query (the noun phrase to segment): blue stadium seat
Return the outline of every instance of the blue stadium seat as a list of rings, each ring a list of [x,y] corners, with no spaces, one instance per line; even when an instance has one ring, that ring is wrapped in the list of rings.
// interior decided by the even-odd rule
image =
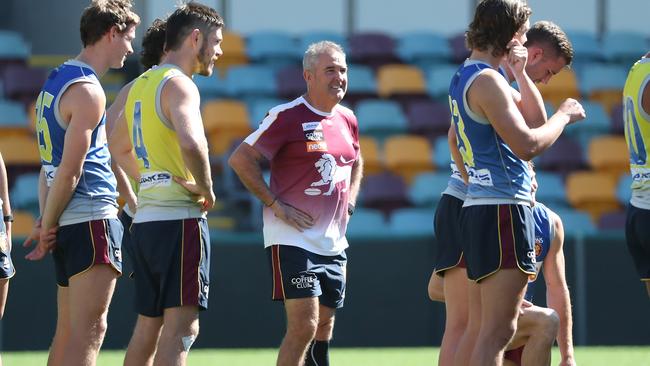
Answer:
[[[611,127],[610,125],[609,118],[602,105],[593,102],[585,101],[581,101],[586,113],[586,117],[585,121],[578,122],[570,125],[565,128],[565,135],[574,137],[581,144],[583,151],[583,156],[587,156],[587,147],[590,140],[595,136],[608,134]]]
[[[417,175],[408,190],[408,196],[410,201],[417,207],[435,207],[440,199],[442,192],[446,189],[450,175],[445,173],[429,172]]]
[[[450,164],[452,163],[452,159],[449,147],[447,136],[440,136],[434,141],[434,145],[433,149],[434,153],[434,162],[438,170],[446,174],[450,174],[451,172]]]
[[[381,211],[367,208],[360,207],[356,209],[354,214],[351,218],[347,228],[346,235],[349,239],[360,238],[376,238],[385,237],[388,233],[388,228],[384,219],[384,216]]]
[[[458,69],[458,65],[446,64],[441,64],[433,67],[427,72],[427,90],[430,96],[434,98],[439,98],[447,95],[451,79]]]
[[[577,235],[592,235],[596,233],[597,229],[591,219],[590,215],[581,211],[570,209],[554,209],[554,212],[559,215],[563,223],[565,234],[565,236],[574,237]]]
[[[286,103],[286,101],[282,99],[276,98],[259,98],[254,100],[247,104],[248,111],[249,111],[251,127],[255,129],[257,128],[264,118],[269,110],[274,107],[281,104]]]
[[[377,83],[373,72],[371,68],[367,66],[358,64],[348,65],[348,89],[346,95],[346,101],[349,96],[360,95],[367,97],[376,97],[377,93]]]
[[[250,59],[255,62],[262,63],[279,67],[300,62],[301,57],[298,57],[297,44],[291,35],[285,32],[273,31],[261,31],[252,33],[247,36],[247,52]]]
[[[536,177],[538,184],[538,189],[536,193],[536,200],[554,209],[557,208],[568,208],[569,206],[564,183],[562,179],[561,175],[554,173],[541,171],[537,170],[536,173]]]
[[[579,64],[594,61],[599,61],[603,59],[601,47],[597,39],[597,35],[594,33],[582,31],[570,31],[569,29],[566,33],[574,48],[575,58],[574,62]]]
[[[298,59],[302,59],[305,52],[310,45],[317,42],[324,41],[331,41],[343,47],[344,51],[347,53],[348,44],[347,41],[343,35],[339,33],[328,31],[311,31],[299,35],[298,44],[299,44],[296,51]]]
[[[392,212],[389,222],[389,231],[396,236],[433,236],[433,221],[435,209],[431,208],[401,208]]]
[[[631,192],[632,176],[629,174],[627,174],[622,176],[619,180],[617,184],[616,195],[618,200],[621,205],[625,206],[629,203],[631,196]]]
[[[234,66],[229,69],[226,75],[226,82],[228,95],[234,97],[251,97],[268,96],[275,97],[277,90],[275,75],[274,69],[263,65],[256,65],[252,66]]]
[[[38,195],[39,177],[39,173],[25,173],[16,177],[10,196],[13,209],[20,209],[38,213],[39,207]]]
[[[646,52],[650,45],[646,36],[640,33],[617,31],[619,32],[613,32],[611,31],[604,34],[602,41],[604,57],[609,61],[614,62],[619,62],[623,64],[630,64],[636,60],[640,59]]]
[[[397,134],[401,134],[407,132],[407,120],[399,104],[393,101],[379,100],[362,100],[356,107],[356,115],[359,122],[359,127],[362,134],[372,135],[378,139],[382,140],[390,135]]]
[[[588,97],[596,91],[605,90],[622,90],[624,86],[627,76],[627,68],[621,66],[590,63],[580,68],[579,77],[579,85],[581,93],[584,97]]]
[[[195,75],[193,79],[199,90],[201,96],[201,100],[204,102],[211,99],[227,96],[227,88],[225,80],[219,77],[219,73],[215,72],[212,76],[208,77],[200,75]]]
[[[31,52],[30,46],[25,42],[20,34],[12,31],[4,30],[0,30],[0,59],[17,59],[26,60],[29,56]]]
[[[0,100],[0,127],[28,127],[28,117],[26,113],[22,104],[8,100]]]
[[[423,69],[427,69],[435,64],[442,62],[447,62],[451,57],[451,51],[447,38],[437,33],[429,32],[415,32],[405,34],[398,38],[397,53],[402,60],[407,63],[416,65]]]

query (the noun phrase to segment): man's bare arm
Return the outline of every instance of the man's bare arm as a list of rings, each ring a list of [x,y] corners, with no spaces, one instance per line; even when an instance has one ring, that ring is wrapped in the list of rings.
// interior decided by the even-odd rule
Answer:
[[[363,176],[363,167],[364,167],[362,154],[360,151],[358,159],[354,163],[351,170],[351,175],[349,191],[349,203],[355,206],[358,195],[360,188],[361,183]]]

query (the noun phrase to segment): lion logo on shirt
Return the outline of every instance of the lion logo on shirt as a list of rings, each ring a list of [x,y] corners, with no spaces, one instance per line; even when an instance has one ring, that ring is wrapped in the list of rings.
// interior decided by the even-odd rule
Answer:
[[[344,193],[349,185],[352,165],[338,165],[335,157],[330,154],[323,154],[319,160],[314,165],[321,177],[321,179],[315,182],[311,183],[310,188],[305,189],[305,194],[314,196],[317,195],[324,195],[328,196],[332,194],[337,183],[345,181],[347,186],[343,189]],[[327,191],[323,193],[320,188],[315,188],[313,187],[327,186]],[[341,155],[340,159],[341,163],[348,164],[352,162],[352,160],[346,162]]]

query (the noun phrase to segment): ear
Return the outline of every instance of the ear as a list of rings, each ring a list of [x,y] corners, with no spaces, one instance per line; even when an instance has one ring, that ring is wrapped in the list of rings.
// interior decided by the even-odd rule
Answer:
[[[199,29],[195,29],[191,32],[190,36],[191,42],[193,47],[197,49],[201,47],[203,40],[203,36],[200,30]]]
[[[533,46],[529,48],[529,53],[528,62],[534,64],[540,61],[544,56],[544,49],[541,47],[535,46]]]
[[[303,70],[303,77],[306,82],[309,82],[312,78],[313,76],[311,71],[307,70]]]
[[[111,27],[107,33],[109,40],[109,41],[113,41],[116,37],[120,35],[120,32],[118,27],[114,25],[114,26]]]

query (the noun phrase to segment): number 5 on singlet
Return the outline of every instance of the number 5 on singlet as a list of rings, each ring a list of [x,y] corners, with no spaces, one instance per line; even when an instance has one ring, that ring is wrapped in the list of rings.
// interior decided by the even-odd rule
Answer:
[[[465,127],[464,122],[459,112],[457,102],[450,97],[449,100],[451,112],[452,120],[456,127],[455,129],[457,134],[457,142],[459,150],[465,164],[466,165],[472,168],[475,167],[473,156],[473,151],[468,138],[465,132]]]
[[[54,97],[53,95],[45,91],[41,91],[36,102],[36,127],[39,150],[40,157],[44,162],[51,163],[52,161],[52,146],[49,128],[46,118],[43,116],[44,112],[44,108],[50,108]]]
[[[145,169],[149,169],[150,165],[148,158],[148,154],[143,140],[142,127],[141,101],[136,101],[134,107],[133,125],[132,132],[132,138],[133,144],[137,158],[143,160],[143,164]]]

